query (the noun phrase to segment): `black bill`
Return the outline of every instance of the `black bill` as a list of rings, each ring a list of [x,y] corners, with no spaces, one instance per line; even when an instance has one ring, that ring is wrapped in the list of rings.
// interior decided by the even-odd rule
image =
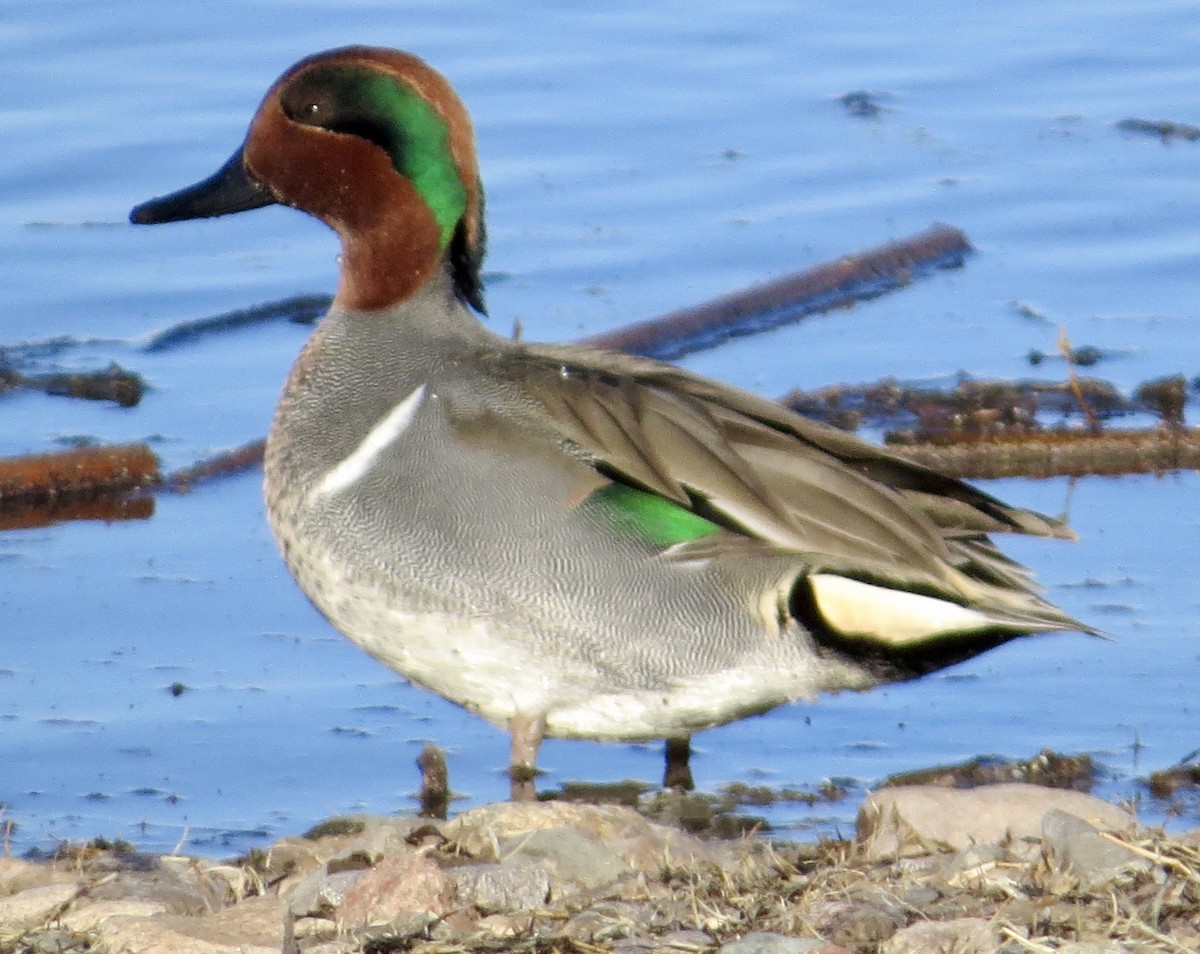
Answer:
[[[250,176],[245,167],[241,148],[215,173],[203,181],[165,196],[152,199],[135,207],[130,214],[130,221],[136,224],[153,224],[224,215],[258,208],[275,203],[276,199],[265,186]]]

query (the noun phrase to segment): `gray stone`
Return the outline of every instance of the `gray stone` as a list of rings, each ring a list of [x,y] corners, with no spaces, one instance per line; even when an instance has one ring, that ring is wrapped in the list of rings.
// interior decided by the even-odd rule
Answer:
[[[796,937],[769,932],[749,932],[741,937],[725,943],[719,948],[720,954],[823,954],[837,949],[828,942],[820,939]]]
[[[275,898],[250,898],[237,905],[203,917],[193,917],[169,914],[152,917],[122,916],[109,918],[99,925],[96,934],[97,950],[143,954],[279,954],[283,943],[284,903]]]
[[[362,815],[352,817],[363,824],[362,832],[343,839],[331,840],[331,845],[336,843],[339,849],[330,858],[345,857],[354,853],[361,853],[375,860],[390,855],[412,850],[407,840],[417,829],[424,828],[438,829],[438,823],[425,819]]]
[[[880,954],[929,954],[933,952],[952,952],[956,954],[991,954],[996,950],[999,940],[996,930],[989,921],[982,918],[962,918],[943,922],[919,921],[897,932],[880,947]]]
[[[88,897],[94,901],[135,899],[144,902],[161,904],[165,910],[173,914],[196,915],[214,912],[223,908],[229,899],[229,886],[225,880],[207,873],[193,859],[157,859],[150,869],[122,871],[114,873],[89,890]]]
[[[531,928],[532,916],[528,914],[518,914],[498,913],[486,916],[478,920],[474,926],[477,933],[485,934],[492,938],[505,939],[511,939],[527,934]]]
[[[1074,876],[1085,890],[1093,890],[1149,869],[1150,862],[1129,849],[1106,838],[1094,827],[1082,819],[1065,811],[1053,810],[1045,814],[1042,822],[1043,850],[1047,863],[1052,867]]]
[[[991,844],[973,845],[958,851],[946,865],[941,872],[942,879],[947,882],[951,882],[963,875],[975,872],[1000,860],[1005,854],[1000,846]]]
[[[0,856],[0,898],[16,894],[30,888],[56,884],[79,884],[78,872],[62,870],[53,865],[33,862],[13,857]]]
[[[549,866],[558,882],[568,882],[571,889],[579,887],[589,889],[608,884],[633,870],[617,853],[594,838],[569,828],[539,830],[508,839],[501,843],[501,857],[507,862],[519,861],[538,862],[542,867]],[[560,898],[569,892],[563,884],[554,884],[552,894]]]
[[[941,892],[930,885],[916,885],[904,891],[901,897],[902,902],[907,906],[915,910],[920,910],[934,903],[941,896]]]
[[[654,915],[653,909],[648,905],[619,901],[609,901],[596,904],[570,918],[559,931],[560,936],[589,943],[602,943],[641,935],[649,925]]]
[[[35,931],[21,940],[20,954],[72,954],[76,952],[87,954],[93,950],[92,944],[84,935],[65,930],[50,930]]]
[[[80,886],[72,882],[55,884],[46,884],[27,888],[0,900],[0,923],[5,929],[17,933],[40,926],[52,918],[69,904],[78,894]]]
[[[542,907],[550,896],[551,877],[544,867],[529,861],[515,860],[497,864],[474,864],[447,869],[446,874],[456,889],[460,904],[472,905],[485,915],[527,910]]]
[[[286,897],[289,909],[295,917],[328,916],[341,906],[346,894],[366,873],[368,869],[335,872],[331,873],[323,866],[312,871],[290,887]]]
[[[661,951],[686,951],[691,952],[702,951],[715,947],[716,942],[708,935],[701,931],[695,930],[680,930],[670,932],[655,940],[654,949]]]
[[[539,803],[506,803],[482,806],[463,813],[443,826],[443,834],[451,841],[459,844],[466,853],[480,858],[493,857],[499,859],[500,844],[535,831],[570,830],[607,847],[612,854],[636,870],[655,875],[667,864],[688,864],[719,863],[731,854],[727,849],[711,846],[686,833],[650,822],[630,808],[555,802]]]
[[[1133,828],[1134,820],[1128,813],[1099,799],[1077,792],[1016,783],[986,786],[970,790],[949,789],[936,786],[911,786],[883,789],[870,795],[858,813],[858,838],[868,858],[875,860],[906,854],[922,854],[940,850],[960,850],[972,845],[1002,843],[1009,839],[1041,841],[1041,820],[1047,811],[1057,808],[1078,816],[1105,830],[1121,831]]]
[[[907,923],[907,915],[897,899],[881,889],[868,887],[863,890],[864,897],[828,897],[814,902],[808,910],[811,924],[819,934],[833,942],[855,949],[878,944],[890,937]]]
[[[609,949],[614,954],[651,954],[655,949],[654,942],[645,937],[629,937],[615,940],[611,944]]]
[[[81,902],[63,915],[59,920],[64,927],[80,933],[97,930],[108,920],[121,917],[148,918],[161,914],[169,913],[167,906],[160,902],[143,900],[134,898],[112,899],[95,902]]]

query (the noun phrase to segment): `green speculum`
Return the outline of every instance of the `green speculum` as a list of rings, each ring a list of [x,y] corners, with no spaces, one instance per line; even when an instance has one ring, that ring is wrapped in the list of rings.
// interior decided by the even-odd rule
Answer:
[[[583,503],[584,508],[621,531],[653,547],[662,549],[701,538],[720,531],[721,527],[683,507],[658,495],[614,482],[594,492]]]

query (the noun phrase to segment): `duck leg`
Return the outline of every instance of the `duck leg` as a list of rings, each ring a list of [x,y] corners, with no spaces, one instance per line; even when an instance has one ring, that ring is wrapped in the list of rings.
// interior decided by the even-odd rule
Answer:
[[[530,802],[535,800],[536,757],[545,733],[545,717],[519,714],[511,719],[508,725],[511,743],[509,772],[511,781],[510,800],[514,802]]]
[[[695,787],[690,767],[690,737],[685,737],[679,738],[669,738],[665,740],[665,765],[663,787],[676,789],[682,791],[692,791]]]

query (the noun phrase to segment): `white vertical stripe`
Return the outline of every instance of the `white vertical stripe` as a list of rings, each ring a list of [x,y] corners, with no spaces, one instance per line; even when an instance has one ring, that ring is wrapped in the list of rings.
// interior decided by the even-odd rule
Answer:
[[[378,456],[410,426],[425,395],[426,385],[421,385],[397,405],[375,426],[349,455],[328,471],[314,492],[319,496],[326,496],[340,492],[358,481],[370,470]]]

